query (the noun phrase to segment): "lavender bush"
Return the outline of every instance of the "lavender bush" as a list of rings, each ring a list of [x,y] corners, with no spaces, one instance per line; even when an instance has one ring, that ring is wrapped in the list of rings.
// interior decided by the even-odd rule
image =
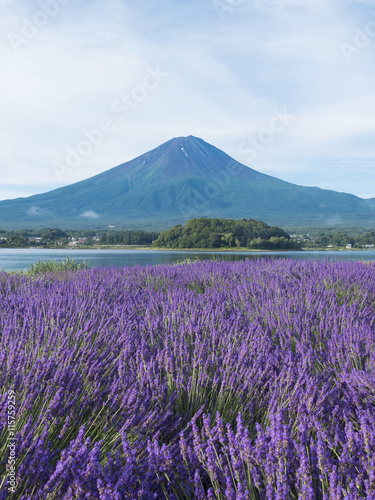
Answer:
[[[257,261],[229,262],[198,262],[173,266],[82,270],[64,275],[32,278],[0,274],[0,499],[230,499],[375,499],[375,266],[349,262],[315,262],[265,259]],[[14,391],[16,399],[16,492],[10,492],[7,474],[9,467],[9,391]]]

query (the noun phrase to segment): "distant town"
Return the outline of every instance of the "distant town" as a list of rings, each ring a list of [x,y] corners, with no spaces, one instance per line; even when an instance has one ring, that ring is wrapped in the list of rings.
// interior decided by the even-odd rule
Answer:
[[[108,231],[102,230],[97,232],[92,230],[74,231],[64,231],[59,228],[38,230],[26,230],[8,231],[0,230],[0,248],[14,247],[25,248],[35,247],[42,248],[51,248],[90,247],[97,245],[103,246],[126,245],[139,245],[144,246],[151,245],[153,240],[157,239],[159,233],[134,230],[132,231],[115,231],[113,226]]]
[[[374,249],[375,243],[375,231],[368,231],[357,235],[350,235],[346,232],[339,232],[331,234],[321,233],[319,235],[301,234],[290,234],[290,238],[303,246],[310,249],[315,247],[328,249],[341,248],[345,248],[346,250],[359,249],[367,249],[369,250]]]

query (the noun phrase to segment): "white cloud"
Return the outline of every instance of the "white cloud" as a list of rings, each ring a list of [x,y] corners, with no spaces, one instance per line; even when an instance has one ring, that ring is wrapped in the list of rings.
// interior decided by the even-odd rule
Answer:
[[[26,211],[27,216],[28,215],[37,216],[42,215],[44,211],[40,207],[33,205],[31,208]]]
[[[95,219],[99,218],[99,214],[96,213],[96,212],[89,210],[91,211],[87,211],[82,214],[81,213],[81,217],[87,217],[85,218]]]

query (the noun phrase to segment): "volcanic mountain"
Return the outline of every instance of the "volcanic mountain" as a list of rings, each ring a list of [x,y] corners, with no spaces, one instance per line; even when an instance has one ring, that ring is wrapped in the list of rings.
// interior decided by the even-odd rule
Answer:
[[[144,228],[163,229],[195,217],[240,218],[253,218],[284,227],[324,227],[342,225],[348,226],[373,227],[375,222],[375,199],[366,200],[352,195],[318,188],[295,185],[256,171],[236,161],[222,151],[198,138],[191,136],[175,138],[133,160],[118,166],[86,180],[39,195],[0,202],[0,229],[53,227],[68,228],[102,228],[112,224],[119,228]]]

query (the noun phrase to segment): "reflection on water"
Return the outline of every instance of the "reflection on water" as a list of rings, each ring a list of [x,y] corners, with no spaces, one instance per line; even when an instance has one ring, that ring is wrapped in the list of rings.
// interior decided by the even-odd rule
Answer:
[[[221,259],[231,261],[236,261],[246,259],[257,259],[267,257],[287,258],[312,260],[317,259],[364,260],[375,261],[375,251],[333,251],[305,252],[207,252],[132,250],[51,250],[29,249],[0,249],[0,270],[10,271],[23,270],[39,260],[63,260],[69,257],[79,262],[86,261],[93,267],[117,266],[116,267],[140,265],[157,265],[171,263],[182,262],[188,259],[192,260]]]

